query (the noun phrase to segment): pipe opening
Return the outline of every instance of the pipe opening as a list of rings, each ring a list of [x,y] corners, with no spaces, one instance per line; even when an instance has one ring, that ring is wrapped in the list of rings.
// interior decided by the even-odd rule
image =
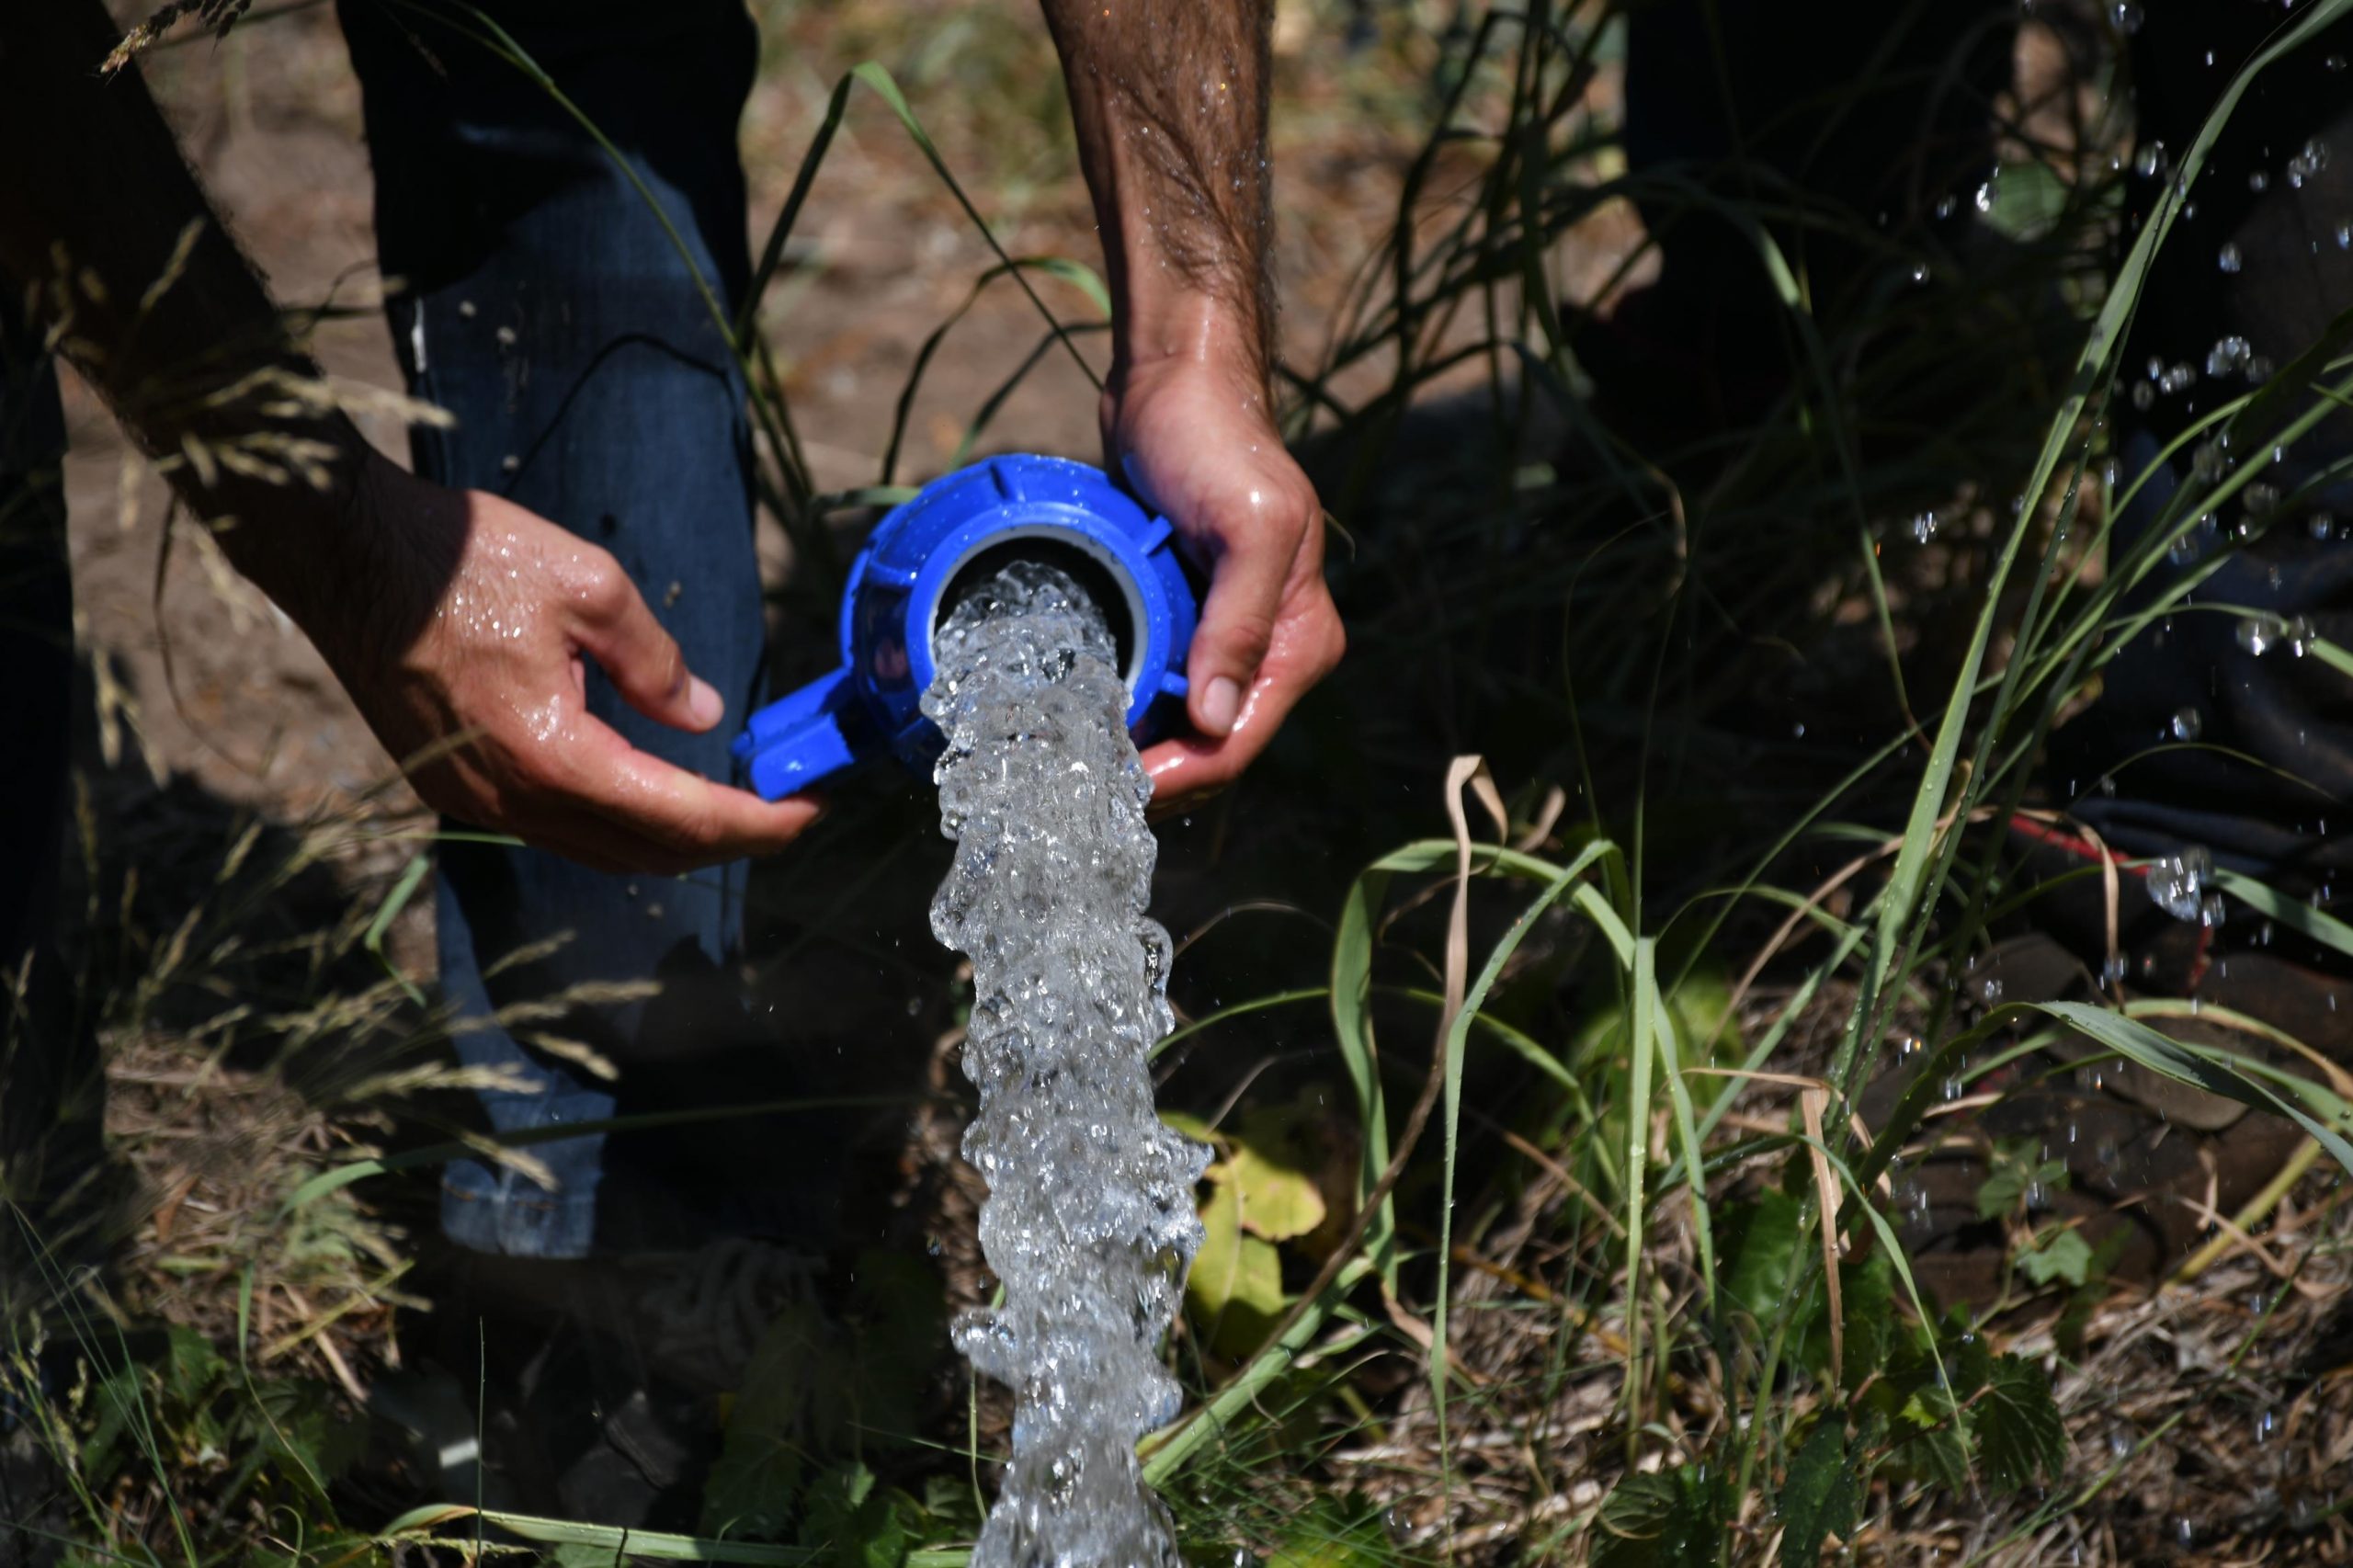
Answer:
[[[1051,566],[1068,575],[1102,614],[1114,641],[1117,663],[1124,682],[1133,690],[1140,654],[1137,619],[1140,608],[1134,588],[1096,551],[1065,537],[1049,534],[1030,534],[997,540],[974,552],[959,564],[940,597],[930,630],[934,634],[962,601],[1016,561],[1033,561]]]

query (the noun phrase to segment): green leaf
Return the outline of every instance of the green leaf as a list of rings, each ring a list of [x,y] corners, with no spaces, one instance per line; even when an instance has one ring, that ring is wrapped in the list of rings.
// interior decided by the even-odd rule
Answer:
[[[2047,1476],[2056,1478],[2065,1460],[2068,1439],[2047,1378],[2038,1366],[2021,1357],[2005,1355],[1994,1360],[1983,1392],[1970,1407],[1970,1423],[1979,1451],[1982,1473],[1989,1487],[1997,1494],[2014,1492]]]
[[[1265,1107],[1245,1113],[1233,1137],[1233,1153],[1224,1164],[1224,1178],[1239,1195],[1243,1228],[1269,1242],[1280,1242],[1310,1233],[1324,1221],[1326,1205],[1313,1174],[1317,1160],[1302,1119],[1294,1107]]]
[[[1987,1177],[1977,1192],[1977,1207],[1980,1219],[1994,1220],[2019,1211],[2028,1195],[2040,1189],[2066,1185],[2067,1174],[2063,1160],[2038,1160],[2036,1140],[2001,1140],[1995,1145]]]
[[[1886,1253],[1875,1252],[1863,1260],[1840,1263],[1845,1377],[1850,1391],[1884,1367],[1897,1333],[1893,1271]]]
[[[628,1557],[609,1546],[588,1542],[564,1542],[557,1545],[542,1558],[542,1562],[554,1564],[556,1568],[625,1568]]]
[[[1185,1137],[1213,1148],[1223,1147],[1223,1136],[1211,1128],[1205,1119],[1182,1111],[1164,1109],[1159,1112],[1159,1119],[1166,1125]]]
[[[1756,1200],[1725,1206],[1722,1228],[1726,1266],[1719,1279],[1719,1312],[1740,1312],[1761,1323],[1770,1321],[1785,1301],[1805,1233],[1802,1227],[1803,1206],[1800,1199],[1777,1188],[1767,1188]]]
[[[191,1409],[206,1400],[228,1367],[208,1337],[186,1326],[175,1326],[170,1332],[162,1382],[164,1396],[181,1409]]]
[[[912,1498],[892,1489],[877,1489],[871,1471],[854,1461],[831,1468],[813,1483],[800,1534],[801,1544],[822,1551],[824,1560],[845,1568],[898,1568],[908,1550],[908,1515],[916,1509]]]
[[[2349,1171],[2353,1171],[2353,1144],[2346,1134],[2353,1129],[2353,1116],[2343,1102],[2320,1085],[2293,1079],[2283,1085],[2313,1108],[2312,1111],[2234,1066],[2229,1053],[2177,1041],[2135,1020],[2088,1004],[2055,1002],[2035,1006],[2120,1054],[2156,1073],[2262,1110],[2283,1115],[2304,1129]]]
[[[1327,1494],[1315,1495],[1305,1507],[1289,1516],[1264,1568],[1394,1568],[1400,1558],[1381,1521],[1379,1507],[1352,1498],[1346,1504]]]
[[[771,1320],[740,1381],[718,1459],[705,1485],[701,1527],[707,1533],[738,1539],[781,1540],[791,1523],[812,1471],[855,1441],[872,1447],[891,1434],[915,1430],[939,1354],[941,1302],[938,1275],[920,1258],[870,1248],[857,1256],[852,1288],[835,1319],[811,1299],[789,1300]]]
[[[1852,1532],[1863,1505],[1864,1488],[1848,1451],[1843,1418],[1835,1412],[1825,1414],[1790,1460],[1777,1503],[1785,1532],[1779,1559],[1782,1568],[1812,1568],[1819,1562],[1824,1541],[1833,1534],[1843,1539]]]
[[[2056,1280],[2079,1288],[2086,1283],[2094,1263],[2094,1251],[2079,1229],[2070,1226],[2051,1226],[2020,1252],[2016,1261],[2022,1273],[2036,1286],[2049,1285]]]
[[[1279,1256],[1274,1244],[1243,1229],[1243,1208],[1235,1183],[1218,1180],[1200,1213],[1206,1234],[1187,1282],[1188,1305],[1211,1348],[1225,1356],[1245,1354],[1260,1342],[1280,1314],[1283,1307]]]
[[[977,1536],[983,1519],[971,1481],[965,1476],[935,1472],[925,1479],[922,1504],[929,1540],[969,1539]]]
[[[1876,1403],[1888,1419],[1891,1448],[1885,1464],[1893,1474],[1931,1483],[1956,1493],[1967,1488],[1970,1461],[1969,1433],[1961,1417],[1961,1396],[1953,1386],[1963,1377],[1949,1357],[1942,1361],[1923,1333],[1900,1343],[1890,1357],[1884,1380],[1872,1390]]]
[[[708,1533],[739,1539],[777,1540],[789,1528],[805,1478],[807,1455],[805,1433],[829,1357],[823,1319],[813,1303],[790,1303],[768,1325],[744,1373],[728,1416],[721,1452],[704,1486],[701,1528]]]
[[[1630,1475],[1606,1498],[1597,1516],[1591,1558],[1592,1568],[1713,1568],[1722,1562],[1730,1509],[1729,1487],[1720,1467],[1685,1465],[1671,1471]]]

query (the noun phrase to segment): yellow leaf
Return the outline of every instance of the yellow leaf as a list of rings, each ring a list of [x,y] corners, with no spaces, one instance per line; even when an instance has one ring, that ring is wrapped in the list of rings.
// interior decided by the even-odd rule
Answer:
[[[1287,1108],[1271,1108],[1246,1116],[1234,1141],[1234,1153],[1226,1164],[1230,1185],[1239,1192],[1243,1229],[1273,1243],[1311,1233],[1323,1222],[1327,1208],[1313,1174],[1313,1156],[1301,1137],[1297,1116]]]
[[[1182,1135],[1201,1143],[1222,1148],[1223,1141],[1219,1133],[1212,1130],[1204,1119],[1181,1111],[1163,1110],[1159,1115],[1163,1123]]]
[[[1273,1244],[1245,1232],[1238,1182],[1218,1182],[1200,1212],[1206,1234],[1187,1282],[1188,1303],[1196,1324],[1211,1349],[1227,1356],[1243,1355],[1255,1348],[1283,1310],[1279,1259]]]

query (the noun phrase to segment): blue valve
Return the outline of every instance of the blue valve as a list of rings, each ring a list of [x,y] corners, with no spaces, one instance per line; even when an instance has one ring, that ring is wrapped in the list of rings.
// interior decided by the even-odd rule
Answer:
[[[1047,561],[1070,574],[1109,620],[1131,700],[1126,720],[1141,741],[1162,732],[1178,719],[1188,687],[1183,667],[1197,622],[1197,604],[1177,556],[1173,528],[1088,464],[1041,456],[1006,456],[937,479],[883,517],[850,569],[836,631],[843,663],[830,675],[753,713],[732,748],[760,796],[778,801],[857,762],[888,752],[919,770],[937,756],[943,740],[918,705],[935,676],[932,635],[960,592],[1017,558]]]

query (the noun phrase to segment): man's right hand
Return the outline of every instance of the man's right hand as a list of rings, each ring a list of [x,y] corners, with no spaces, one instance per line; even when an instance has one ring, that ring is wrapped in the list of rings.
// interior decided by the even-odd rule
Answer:
[[[603,870],[673,873],[784,847],[819,813],[815,802],[800,797],[775,803],[699,777],[640,751],[585,710],[585,670],[589,659],[640,713],[692,733],[709,731],[724,717],[723,699],[688,669],[678,647],[609,553],[494,495],[436,486],[370,453],[348,503],[365,515],[346,519],[357,556],[297,614],[377,735],[431,807],[485,830],[504,832]]]

